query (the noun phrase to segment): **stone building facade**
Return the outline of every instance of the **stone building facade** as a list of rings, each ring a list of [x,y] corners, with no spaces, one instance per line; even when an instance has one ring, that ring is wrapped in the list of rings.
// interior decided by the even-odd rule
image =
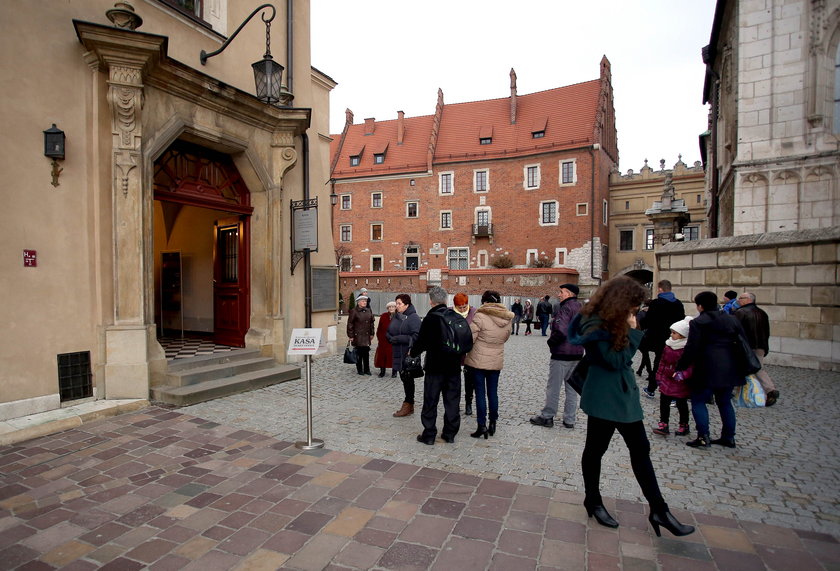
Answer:
[[[407,118],[399,111],[396,120],[355,123],[348,109],[345,130],[335,137],[332,148],[332,183],[337,200],[333,224],[337,260],[342,284],[351,285],[364,278],[370,288],[373,281],[412,279],[419,291],[457,272],[464,272],[459,287],[480,288],[496,272],[499,280],[511,272],[503,268],[548,270],[591,290],[606,276],[606,248],[608,244],[609,176],[618,159],[610,64],[602,58],[599,79],[523,96],[517,93],[515,72],[511,70],[510,97],[467,103],[445,104],[440,90],[434,115]],[[342,294],[347,298],[349,291],[342,286]]]
[[[257,99],[251,64],[266,52],[266,27],[256,14],[224,52],[201,64],[200,53],[218,51],[227,37],[261,4],[253,0],[189,3],[176,0],[139,0],[109,4],[91,0],[54,3],[0,2],[0,47],[8,55],[0,95],[7,103],[0,112],[0,155],[6,180],[1,218],[7,231],[2,255],[2,315],[7,326],[0,333],[0,420],[51,410],[86,399],[147,399],[154,380],[165,374],[168,366],[159,338],[164,313],[177,308],[187,327],[232,345],[254,348],[280,362],[286,361],[286,345],[293,327],[304,326],[303,272],[291,273],[288,216],[291,200],[303,199],[307,167],[312,180],[327,180],[328,149],[328,95],[335,82],[310,66],[309,1],[277,3],[271,46],[274,60],[285,66],[284,93],[278,106]],[[44,133],[53,124],[65,134],[66,153],[52,162],[45,155]],[[322,244],[331,244],[328,207],[319,212]],[[336,321],[332,312],[315,315],[315,326],[327,328]],[[313,263],[332,264],[331,246],[313,255]],[[311,192],[327,205],[329,191],[314,183]],[[77,394],[63,385],[67,378],[85,389]]]

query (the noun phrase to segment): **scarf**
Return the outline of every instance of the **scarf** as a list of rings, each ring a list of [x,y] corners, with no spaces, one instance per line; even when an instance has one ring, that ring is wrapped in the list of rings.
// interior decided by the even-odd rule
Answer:
[[[453,310],[460,315],[466,319],[468,314],[470,310],[470,307],[468,303],[464,312],[458,311],[457,307],[453,306]]]
[[[687,338],[683,338],[675,340],[669,337],[666,341],[665,344],[669,347],[675,350],[680,350],[684,349],[687,343]]]

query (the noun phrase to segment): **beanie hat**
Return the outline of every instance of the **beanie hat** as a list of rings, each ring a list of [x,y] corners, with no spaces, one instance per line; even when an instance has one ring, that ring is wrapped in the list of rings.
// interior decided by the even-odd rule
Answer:
[[[562,285],[561,284],[560,289],[565,289],[571,292],[576,296],[579,294],[579,288],[576,284],[566,283]]]
[[[736,299],[738,296],[737,292],[733,291],[735,290],[730,290],[724,293],[724,295],[727,299],[732,300]]]
[[[694,318],[690,316],[684,317],[684,319],[672,324],[670,327],[671,330],[676,332],[684,337],[688,338],[689,328],[689,321]]]

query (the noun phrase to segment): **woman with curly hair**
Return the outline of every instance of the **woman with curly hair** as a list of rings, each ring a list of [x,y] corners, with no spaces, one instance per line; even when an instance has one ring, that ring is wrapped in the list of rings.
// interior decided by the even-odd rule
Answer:
[[[599,288],[569,325],[569,342],[585,346],[585,358],[589,366],[579,405],[588,416],[587,435],[581,462],[585,491],[584,505],[590,517],[594,517],[599,524],[614,528],[619,525],[604,508],[599,487],[602,458],[608,448],[614,432],[618,430],[629,450],[633,472],[650,507],[649,520],[658,537],[662,526],[678,537],[694,532],[694,527],[681,524],[671,513],[660,491],[650,456],[650,446],[644,425],[639,393],[632,367],[632,359],[644,334],[636,328],[636,314],[646,295],[644,288],[631,278],[623,276],[608,281]]]

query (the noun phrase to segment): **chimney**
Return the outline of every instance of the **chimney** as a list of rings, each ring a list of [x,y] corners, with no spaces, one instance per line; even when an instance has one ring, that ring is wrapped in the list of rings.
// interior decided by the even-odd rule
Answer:
[[[365,121],[364,134],[367,135],[373,135],[375,128],[375,118],[367,118],[363,121]]]
[[[397,129],[397,144],[402,144],[404,139],[405,128],[404,121],[404,111],[397,111],[398,118]]]
[[[516,81],[517,77],[514,69],[511,67],[510,76],[511,81],[510,84],[511,95],[510,98],[510,124],[516,124],[516,114],[517,92]]]
[[[354,115],[352,111],[348,108],[347,108],[345,112],[345,121],[346,125],[352,125],[354,120]]]

